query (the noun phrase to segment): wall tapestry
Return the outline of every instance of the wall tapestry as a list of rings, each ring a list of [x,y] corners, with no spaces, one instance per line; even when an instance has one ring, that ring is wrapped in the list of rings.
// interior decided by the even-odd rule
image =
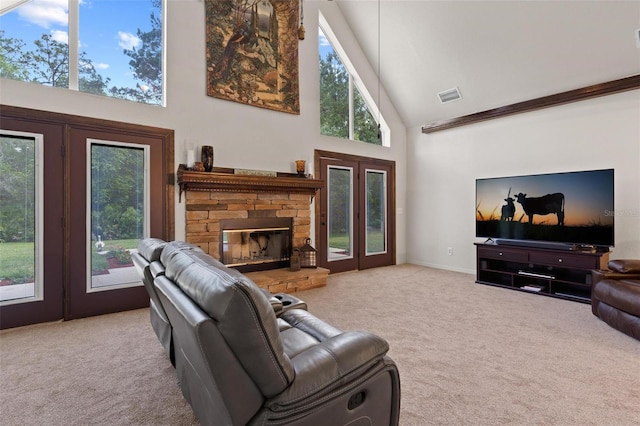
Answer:
[[[294,114],[300,114],[299,100],[298,61],[299,0],[206,0],[206,52],[207,74],[207,95],[213,97]]]

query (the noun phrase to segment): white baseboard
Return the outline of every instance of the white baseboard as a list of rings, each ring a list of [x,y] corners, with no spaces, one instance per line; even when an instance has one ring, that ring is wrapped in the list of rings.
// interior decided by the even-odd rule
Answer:
[[[407,263],[433,268],[440,269],[467,274],[474,275],[476,274],[476,270],[471,270],[464,268],[460,268],[452,267],[448,265],[442,265],[412,260],[407,260]]]

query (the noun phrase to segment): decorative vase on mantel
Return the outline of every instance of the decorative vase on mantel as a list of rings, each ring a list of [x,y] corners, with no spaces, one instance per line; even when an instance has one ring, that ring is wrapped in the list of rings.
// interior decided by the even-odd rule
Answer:
[[[213,146],[202,146],[201,156],[201,160],[203,164],[205,173],[206,172],[211,172],[213,168],[214,156]]]

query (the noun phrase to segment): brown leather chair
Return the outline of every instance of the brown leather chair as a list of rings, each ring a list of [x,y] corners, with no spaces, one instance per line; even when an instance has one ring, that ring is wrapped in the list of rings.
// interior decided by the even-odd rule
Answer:
[[[612,327],[640,341],[640,260],[620,259],[608,261],[608,270],[592,270],[592,288],[591,301],[593,314],[600,318]]]

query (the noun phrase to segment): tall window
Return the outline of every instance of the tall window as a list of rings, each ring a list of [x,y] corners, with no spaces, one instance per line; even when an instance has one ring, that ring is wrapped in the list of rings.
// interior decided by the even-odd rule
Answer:
[[[42,204],[41,199],[43,183],[42,154],[42,136],[17,132],[2,131],[0,135],[0,202],[0,305],[27,300],[40,300],[42,296],[42,248],[39,237],[42,226]]]
[[[87,292],[100,290],[108,286],[126,286],[137,285],[140,280],[129,254],[136,249],[139,241],[149,234],[149,212],[148,205],[149,189],[147,179],[149,150],[149,146],[94,140],[89,140],[91,148],[88,152],[87,162],[90,166],[90,185],[88,185],[87,207],[88,227],[87,250],[91,273],[91,279],[87,280]],[[118,268],[118,274],[109,272]]]
[[[0,10],[0,77],[24,81],[157,105],[163,105],[163,0],[33,0],[22,3],[18,0],[7,0],[7,4],[13,3],[14,8],[7,7]]]
[[[389,131],[372,97],[366,89],[357,74],[324,18],[320,14],[319,40],[320,86],[320,110],[321,134],[380,145],[389,146]]]

